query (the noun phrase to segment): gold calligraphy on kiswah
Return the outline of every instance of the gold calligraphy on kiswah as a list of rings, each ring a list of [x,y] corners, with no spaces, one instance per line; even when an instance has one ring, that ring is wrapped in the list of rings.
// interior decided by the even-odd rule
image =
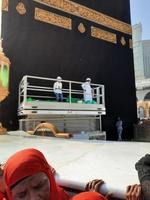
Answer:
[[[44,9],[35,8],[35,19],[40,21],[55,25],[63,28],[71,30],[72,28],[72,21],[71,19],[57,14],[47,11],[43,10]]]
[[[92,26],[91,27],[91,35],[92,37],[107,41],[113,43],[117,44],[115,43],[117,43],[117,38],[116,34],[106,31],[103,30],[99,28]]]
[[[102,13],[77,3],[73,2],[69,0],[32,0],[34,1],[54,8],[70,14],[80,17],[98,24],[121,32],[127,34],[132,35],[132,30],[131,25],[116,19]]]
[[[26,9],[25,5],[21,2],[19,2],[16,7],[17,12],[21,15],[22,15],[26,14]]]
[[[10,0],[2,0],[2,10],[4,11],[8,11],[9,1]]]

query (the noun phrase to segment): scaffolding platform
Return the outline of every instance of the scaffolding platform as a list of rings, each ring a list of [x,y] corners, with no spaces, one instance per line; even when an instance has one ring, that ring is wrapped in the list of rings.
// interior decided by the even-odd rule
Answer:
[[[62,91],[64,97],[63,102],[56,102],[55,97],[53,90],[53,84],[57,81],[56,79],[40,77],[32,76],[24,76],[21,81],[19,85],[19,97],[18,108],[19,124],[20,130],[28,131],[29,127],[34,126],[33,128],[42,121],[53,122],[56,126],[63,131],[67,130],[68,131],[79,132],[84,130],[89,131],[95,131],[99,130],[101,132],[102,127],[101,126],[101,116],[106,114],[105,102],[104,93],[104,85],[96,84],[91,84],[93,92],[93,101],[89,103],[83,101],[83,90],[81,90],[81,86],[83,82],[72,81],[66,80],[62,80],[63,87]],[[72,124],[75,129],[66,127],[66,121]],[[58,125],[58,120],[61,124],[61,126]],[[93,122],[90,129],[91,120]],[[77,127],[81,127],[80,131]],[[80,123],[84,126],[78,124]]]
[[[57,115],[55,114],[61,115],[59,114],[66,115],[87,115],[91,116],[104,115],[106,114],[106,110],[104,106],[105,105],[97,104],[90,104],[72,103],[58,102],[54,102],[38,101],[37,99],[37,101],[21,103],[20,107],[19,108],[19,113],[18,111],[19,116],[28,115],[42,114],[45,115]]]

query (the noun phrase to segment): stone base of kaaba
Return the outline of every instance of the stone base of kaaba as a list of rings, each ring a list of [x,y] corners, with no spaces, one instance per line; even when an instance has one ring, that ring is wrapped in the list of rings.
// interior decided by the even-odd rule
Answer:
[[[106,132],[102,131],[104,132],[97,131],[93,131],[89,132],[80,131],[82,132],[80,133],[73,134],[73,139],[80,139],[95,140],[106,140]]]
[[[97,131],[87,132],[82,131],[81,133],[76,133],[72,134],[72,139],[83,140],[104,140],[105,142],[106,138],[106,132],[102,131],[104,132]],[[33,138],[37,136],[38,135],[34,135],[27,133],[29,132],[21,131],[9,131],[8,134],[11,135],[15,136],[19,136],[32,137],[30,138],[34,137]],[[44,137],[46,138],[48,137],[44,136],[43,135],[43,139]],[[70,139],[69,137],[68,140]]]

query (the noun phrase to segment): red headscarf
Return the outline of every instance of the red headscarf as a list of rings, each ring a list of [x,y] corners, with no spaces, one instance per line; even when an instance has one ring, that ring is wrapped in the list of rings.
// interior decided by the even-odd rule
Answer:
[[[99,193],[95,192],[89,192],[91,191],[87,192],[83,192],[78,194],[74,196],[73,196],[71,200],[107,200],[104,196]]]
[[[18,152],[9,158],[5,165],[4,170],[4,175],[7,188],[6,189],[9,200],[12,200],[11,189],[12,186],[26,177],[31,176],[35,174],[40,172],[44,172],[48,177],[50,182],[50,200],[66,200],[69,198],[66,193],[57,186],[53,175],[51,169],[50,165],[49,165],[44,156],[41,152],[35,149],[26,149]]]
[[[0,200],[6,200],[5,196],[3,195],[4,194],[0,192]]]

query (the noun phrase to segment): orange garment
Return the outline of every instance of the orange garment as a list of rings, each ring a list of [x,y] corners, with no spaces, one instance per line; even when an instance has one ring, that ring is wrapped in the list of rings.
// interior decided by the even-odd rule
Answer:
[[[26,177],[31,176],[37,174],[35,173],[43,172],[48,176],[50,183],[50,200],[67,200],[70,198],[69,197],[66,192],[62,189],[60,189],[58,185],[56,183],[53,175],[51,166],[49,165],[44,156],[41,152],[35,149],[26,149],[16,153],[8,159],[8,160],[5,165],[4,170],[4,174],[6,185],[6,190],[9,200],[12,200],[11,191],[11,187],[19,181],[20,181]]]
[[[97,192],[92,192],[88,191],[90,192],[83,192],[78,194],[74,196],[73,196],[71,200],[107,200],[104,196]]]

